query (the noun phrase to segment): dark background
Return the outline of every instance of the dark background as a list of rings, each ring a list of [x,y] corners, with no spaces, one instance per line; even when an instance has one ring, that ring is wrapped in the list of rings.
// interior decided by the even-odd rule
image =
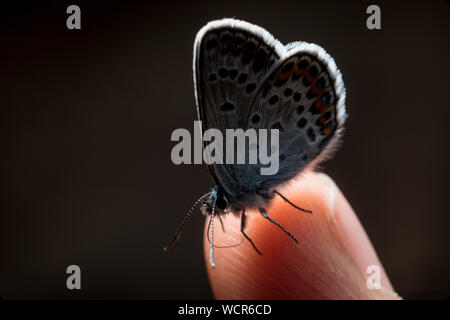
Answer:
[[[170,161],[171,133],[176,128],[192,129],[196,116],[192,76],[192,48],[196,32],[210,20],[234,16],[264,27],[283,43],[299,40],[320,44],[334,57],[346,83],[348,119],[344,145],[333,160],[325,163],[325,172],[335,180],[350,201],[371,239],[397,292],[407,298],[444,298],[450,290],[449,221],[449,44],[449,7],[447,1],[375,1],[259,1],[249,2],[240,0],[221,2],[203,1],[107,2],[94,4],[83,1],[58,1],[35,4],[1,5],[0,52],[0,141],[1,145],[0,258],[0,296],[4,298],[155,298],[212,298],[206,276],[201,246],[203,218],[197,213],[186,229],[182,239],[167,255],[162,249],[193,202],[212,185],[205,166],[175,166]],[[382,30],[371,31],[366,28],[366,7],[374,2],[381,7]],[[66,266],[78,264],[82,271],[82,290],[66,290]],[[82,29],[71,31],[66,28],[66,7],[71,4],[81,5]]]

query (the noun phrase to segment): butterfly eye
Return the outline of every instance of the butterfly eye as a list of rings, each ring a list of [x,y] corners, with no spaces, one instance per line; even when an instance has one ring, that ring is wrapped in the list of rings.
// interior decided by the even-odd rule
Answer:
[[[219,210],[223,210],[228,206],[228,202],[225,197],[220,193],[216,201],[216,206]]]

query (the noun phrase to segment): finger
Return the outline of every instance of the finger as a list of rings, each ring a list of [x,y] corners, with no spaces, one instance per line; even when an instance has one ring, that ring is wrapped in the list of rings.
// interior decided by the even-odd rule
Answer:
[[[240,217],[230,214],[223,216],[225,232],[218,228],[214,229],[214,245],[225,246],[242,243],[230,248],[216,248],[214,252],[215,268],[211,268],[209,261],[209,244],[206,234],[208,219],[205,226],[204,251],[208,274],[214,295],[218,299],[398,299],[368,237],[351,207],[343,195],[331,179],[324,174],[309,172],[290,184],[278,190],[288,199],[300,207],[311,210],[312,214],[301,212],[276,195],[267,210],[270,217],[277,221],[298,239],[298,245],[286,234],[255,210],[247,210],[248,223],[245,232],[264,255],[259,255],[240,232]],[[375,272],[379,270],[381,289],[370,289],[367,283],[367,270],[368,266],[375,266]]]

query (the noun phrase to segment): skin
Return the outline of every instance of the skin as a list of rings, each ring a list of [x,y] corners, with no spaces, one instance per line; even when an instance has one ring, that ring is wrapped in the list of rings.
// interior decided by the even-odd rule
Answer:
[[[350,205],[333,181],[323,173],[308,172],[278,190],[290,200],[301,207],[312,210],[312,214],[300,212],[277,196],[272,201],[267,210],[270,216],[295,235],[299,242],[298,245],[282,231],[264,218],[255,210],[247,210],[248,223],[245,230],[263,255],[259,255],[243,237],[240,231],[240,217],[230,214],[223,216],[225,233],[217,219],[214,227],[214,245],[219,246],[240,244],[230,248],[216,248],[214,254],[216,268],[211,268],[209,261],[209,244],[206,234],[209,219],[205,220],[204,255],[208,274],[214,296],[218,299],[401,299],[394,291],[387,275],[367,235]],[[382,289],[369,289],[365,279],[370,276],[366,272],[368,265],[377,265],[380,269]]]

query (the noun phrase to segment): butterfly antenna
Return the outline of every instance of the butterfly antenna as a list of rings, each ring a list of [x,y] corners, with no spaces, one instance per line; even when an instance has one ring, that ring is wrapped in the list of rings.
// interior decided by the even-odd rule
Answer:
[[[183,219],[183,220],[177,229],[176,233],[175,233],[174,237],[167,246],[164,247],[164,251],[167,251],[177,242],[181,235],[184,226],[191,216],[193,211],[198,204],[203,201],[205,197],[209,195],[210,193],[208,192],[200,197],[194,204],[186,214]]]
[[[295,208],[301,211],[308,213],[312,213],[312,211],[305,209],[302,208],[298,206],[293,203],[279,192],[276,190],[274,190],[274,193],[278,194],[281,198]]]
[[[214,258],[214,242],[213,244],[214,236],[214,224],[215,210],[217,197],[215,197],[212,204],[212,209],[210,223],[211,235],[210,250],[209,255],[211,267],[213,268],[215,267]]]

